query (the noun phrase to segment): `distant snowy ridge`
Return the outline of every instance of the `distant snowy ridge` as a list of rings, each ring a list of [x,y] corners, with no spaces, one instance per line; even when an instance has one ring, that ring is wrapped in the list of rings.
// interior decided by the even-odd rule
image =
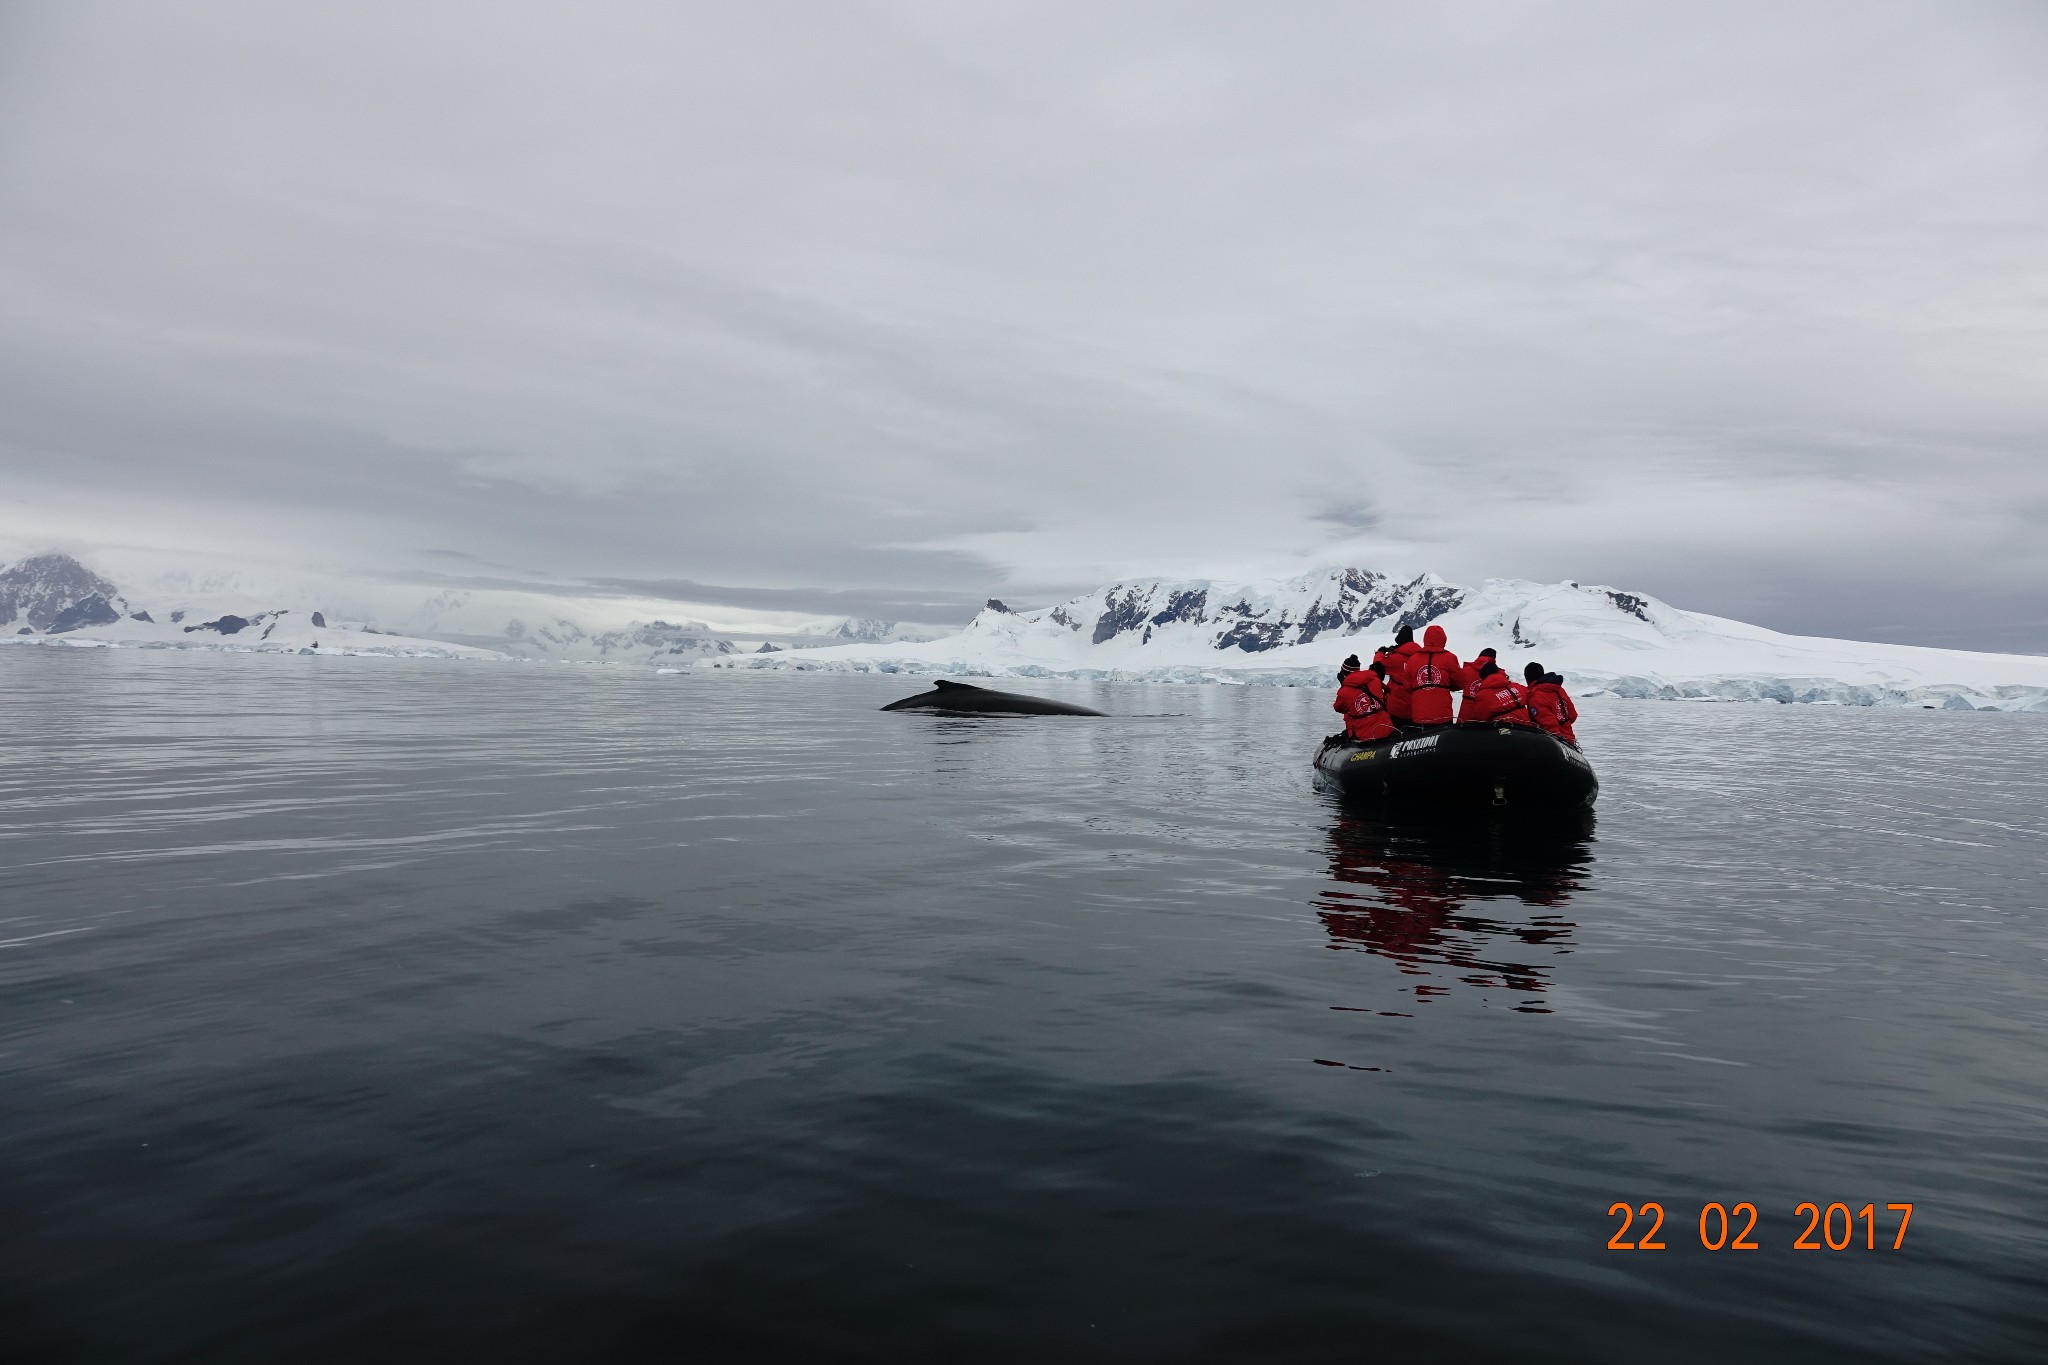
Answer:
[[[1048,608],[1017,612],[993,601],[959,634],[920,644],[869,644],[718,660],[714,667],[1329,686],[1345,653],[1367,654],[1400,626],[1443,625],[1461,658],[1493,645],[1513,671],[1532,658],[1565,673],[1578,693],[1695,700],[1764,700],[1852,705],[1937,705],[1955,708],[2048,710],[2048,657],[1993,654],[1793,636],[1736,621],[1680,610],[1647,595],[1600,586],[1493,579],[1474,591],[1429,575],[1403,580],[1341,566],[1286,579],[1247,583],[1151,579],[1125,580]]]
[[[570,620],[510,621],[501,634],[446,633],[426,610],[411,635],[383,630],[360,618],[237,592],[189,588],[136,597],[64,554],[42,554],[0,570],[0,643],[635,664],[665,666],[1330,686],[1344,653],[1366,654],[1402,625],[1442,624],[1461,658],[1491,644],[1514,673],[1531,658],[1565,674],[1579,695],[1864,705],[1932,705],[1958,709],[2048,710],[2048,657],[1981,653],[1794,636],[1670,606],[1650,596],[1602,586],[1495,579],[1474,590],[1426,574],[1404,580],[1348,566],[1262,582],[1148,579],[1123,580],[1050,607],[1016,612],[994,600],[961,632],[927,641],[892,623],[851,619],[804,630],[754,654],[700,622],[635,621],[620,629],[591,631]]]
[[[376,624],[358,610],[339,611],[316,590],[278,591],[256,585],[256,576],[233,571],[197,575],[179,572],[162,575],[154,588],[125,590],[67,554],[36,554],[0,571],[0,642],[239,651],[504,658],[571,663],[609,663],[684,667],[751,648],[799,650],[850,643],[932,638],[900,623],[854,617],[815,622],[743,643],[705,622],[633,619],[622,625],[595,628],[564,616],[536,615],[525,609],[491,622],[486,608],[461,591],[441,591]],[[528,598],[529,605],[546,607],[544,599]]]
[[[643,663],[681,663],[735,653],[737,647],[702,622],[671,623],[662,619],[609,631],[587,631],[575,622],[564,619],[531,627],[516,618],[508,623],[502,640],[490,640],[491,647],[519,656],[587,661],[613,661]],[[485,644],[482,638],[472,638],[469,643]]]
[[[110,583],[65,554],[32,556],[0,572],[0,644],[194,649],[227,652],[501,659],[507,656],[499,651],[379,631],[362,621],[328,620],[324,612],[276,606],[236,593],[196,593],[146,605],[132,602]]]
[[[823,626],[804,631],[789,639],[786,647],[805,649],[847,643],[880,643],[894,641],[922,642],[936,637],[928,633],[890,621],[849,617]]]

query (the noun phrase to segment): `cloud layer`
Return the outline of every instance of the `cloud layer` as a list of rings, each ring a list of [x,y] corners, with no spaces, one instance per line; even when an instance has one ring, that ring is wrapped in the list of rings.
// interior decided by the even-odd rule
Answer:
[[[486,576],[606,585],[678,584],[734,605],[926,604],[943,621],[994,593],[1052,596],[1125,572],[1265,573],[1339,559],[1397,570],[1618,581],[1688,606],[1804,631],[2048,651],[2048,468],[2048,19],[2036,5],[1583,6],[346,5],[63,5],[0,10],[0,451],[10,492],[0,538],[216,551],[434,581],[455,561],[495,565]]]

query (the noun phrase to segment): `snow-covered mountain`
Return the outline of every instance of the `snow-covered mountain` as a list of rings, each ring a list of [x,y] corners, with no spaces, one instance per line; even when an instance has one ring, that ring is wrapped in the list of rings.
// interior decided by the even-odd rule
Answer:
[[[262,595],[235,576],[169,574],[152,587],[126,592],[70,556],[51,553],[30,556],[0,573],[0,641],[17,644],[102,645],[239,651],[456,657],[684,665],[734,652],[738,646],[704,623],[633,622],[616,629],[588,629],[573,620],[556,619],[533,625],[511,618],[501,632],[463,632],[465,594],[439,594],[405,612],[401,631],[374,624],[359,609],[336,609],[308,592]]]
[[[132,597],[70,556],[54,553],[31,556],[0,572],[0,632],[0,643],[204,649],[243,652],[343,654],[424,657],[503,658],[502,652],[378,629],[363,620],[298,605],[283,605],[241,592],[199,588],[162,593],[147,600]]]
[[[1441,624],[1461,656],[1491,645],[1514,671],[1531,659],[1565,673],[1577,691],[1641,697],[2048,709],[2048,657],[1980,653],[1802,637],[1676,608],[1647,595],[1600,586],[1493,579],[1474,590],[1427,575],[1405,580],[1343,566],[1286,579],[1251,583],[1146,579],[1119,582],[1051,607],[1019,612],[993,601],[960,633],[924,644],[868,644],[716,661],[716,667],[826,669],[982,676],[1063,676],[1161,681],[1329,685],[1343,655],[1368,652],[1401,625]]]
[[[0,572],[0,625],[25,635],[40,632],[64,633],[84,626],[110,623],[125,615],[125,603],[115,586],[70,557],[59,554],[34,555]]]
[[[1148,579],[1116,583],[1040,612],[1017,613],[992,598],[969,631],[986,620],[1000,632],[995,618],[1014,617],[1018,622],[1049,623],[1090,645],[1142,649],[1157,645],[1162,652],[1185,652],[1188,648],[1256,654],[1314,642],[1321,636],[1353,634],[1379,624],[1420,626],[1460,606],[1469,594],[1429,574],[1404,582],[1356,568],[1336,568],[1288,580],[1251,584]]]
[[[0,572],[0,631],[0,644],[170,648],[246,652],[437,657],[505,658],[497,651],[379,630],[366,622],[299,607],[278,606],[237,592],[187,593],[147,603],[131,599],[69,556],[40,554]]]
[[[664,602],[577,594],[572,585],[557,595],[538,587],[409,589],[396,580],[313,573],[214,559],[168,561],[142,552],[109,552],[88,566],[65,554],[40,552],[0,571],[0,638],[170,647],[246,649],[257,638],[263,649],[312,648],[317,638],[322,652],[367,648],[458,655],[470,651],[528,660],[687,666],[740,651],[804,650],[845,644],[930,640],[941,632],[906,623],[856,617],[818,618],[790,612],[763,612],[722,628],[698,619],[668,620]],[[224,619],[261,620],[270,635],[183,629],[186,624]],[[330,623],[325,637],[293,628],[309,624],[314,611]],[[176,630],[165,629],[172,613],[182,613]]]
[[[1578,693],[1647,697],[2048,710],[2048,657],[1990,654],[1795,636],[1673,607],[1647,595],[1600,586],[1493,579],[1472,590],[1427,574],[1404,580],[1348,566],[1262,582],[1144,579],[1121,581],[1050,607],[1018,612],[993,599],[962,632],[931,640],[895,624],[851,619],[744,645],[701,622],[635,621],[617,629],[591,630],[570,619],[508,621],[500,633],[450,631],[463,602],[433,600],[415,610],[414,634],[381,629],[360,614],[191,582],[129,592],[66,555],[41,553],[0,571],[0,644],[85,644],[241,651],[364,654],[692,666],[1327,686],[1342,655],[1367,652],[1401,625],[1441,624],[1462,657],[1491,644],[1512,670],[1533,659],[1566,674]]]
[[[785,639],[782,647],[800,649],[817,648],[849,643],[922,642],[939,637],[935,634],[896,622],[856,617],[849,617],[804,631]]]

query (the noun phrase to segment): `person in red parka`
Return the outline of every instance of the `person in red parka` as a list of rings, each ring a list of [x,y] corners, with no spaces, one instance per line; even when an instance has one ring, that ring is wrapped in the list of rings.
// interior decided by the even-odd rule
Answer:
[[[1444,648],[1446,636],[1442,627],[1432,624],[1425,630],[1422,647],[1409,656],[1405,672],[1410,694],[1410,710],[1413,723],[1422,726],[1446,725],[1453,721],[1452,695],[1461,690],[1459,660]]]
[[[1540,664],[1532,662],[1525,667],[1530,712],[1538,727],[1577,746],[1576,735],[1573,726],[1578,716],[1575,706],[1563,687],[1561,675],[1545,672]]]
[[[1513,682],[1512,678],[1488,660],[1479,664],[1477,677],[1465,690],[1465,698],[1459,709],[1459,723],[1534,725],[1528,709],[1527,694],[1523,687]]]
[[[1386,668],[1376,660],[1372,665],[1346,675],[1339,693],[1340,706],[1346,717],[1346,734],[1352,741],[1369,742],[1389,737],[1395,732],[1395,725],[1387,707]]]
[[[1471,690],[1481,675],[1481,667],[1487,663],[1499,668],[1497,651],[1493,646],[1481,650],[1478,655],[1461,670],[1459,679],[1461,687],[1469,696]],[[1460,721],[1464,719],[1461,708]]]
[[[1411,698],[1407,674],[1408,663],[1420,647],[1415,643],[1412,626],[1403,625],[1397,631],[1394,644],[1379,661],[1383,662],[1386,670],[1387,704],[1390,713],[1397,724],[1405,725],[1411,723]]]
[[[1359,657],[1354,654],[1346,657],[1339,669],[1340,687],[1332,704],[1334,710],[1348,719],[1351,707],[1358,697],[1358,690],[1353,677],[1360,669]]]
[[[1483,723],[1493,719],[1494,709],[1490,703],[1482,703],[1479,694],[1484,680],[1490,671],[1499,671],[1495,658],[1483,655],[1460,670],[1463,698],[1458,706],[1457,723]]]

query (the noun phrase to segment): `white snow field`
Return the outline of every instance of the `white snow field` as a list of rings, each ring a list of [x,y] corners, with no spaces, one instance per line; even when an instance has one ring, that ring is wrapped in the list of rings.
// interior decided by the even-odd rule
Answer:
[[[958,634],[925,643],[854,644],[787,655],[748,655],[711,661],[710,667],[856,671],[989,677],[1059,677],[1166,682],[1332,686],[1339,661],[1388,640],[1399,623],[1443,625],[1452,650],[1465,659],[1491,645],[1514,674],[1530,659],[1564,674],[1576,694],[1671,699],[1937,706],[1955,709],[2048,710],[2048,657],[1970,652],[1788,635],[1737,621],[1681,610],[1651,597],[1598,586],[1492,578],[1475,591],[1426,575],[1403,582],[1361,569],[1335,567],[1288,579],[1246,583],[1145,579],[1120,582],[1049,608],[1014,613],[994,602]]]

